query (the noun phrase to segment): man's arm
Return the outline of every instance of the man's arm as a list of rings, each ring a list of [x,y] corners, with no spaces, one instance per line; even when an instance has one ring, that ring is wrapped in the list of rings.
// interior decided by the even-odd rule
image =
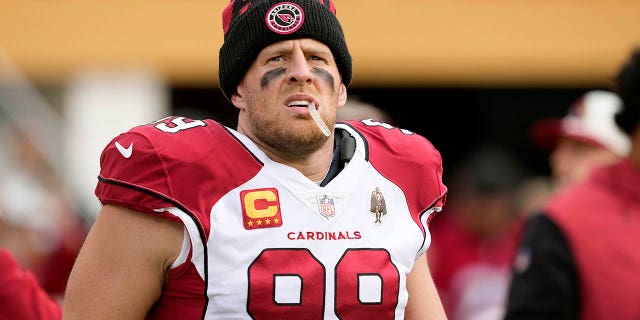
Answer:
[[[407,277],[407,286],[409,297],[405,313],[405,320],[412,320],[447,319],[445,313],[444,309],[432,278],[427,261],[426,254],[418,259],[415,263],[412,270]]]
[[[553,221],[543,214],[537,214],[530,219],[525,226],[519,245],[518,253],[514,262],[512,277],[509,292],[505,319],[577,319],[579,312],[579,292],[576,269],[570,248],[563,234]]]
[[[183,225],[116,206],[105,205],[89,233],[75,263],[69,279],[66,292],[63,319],[143,319],[161,293],[163,281],[166,271],[179,255],[183,239]]]

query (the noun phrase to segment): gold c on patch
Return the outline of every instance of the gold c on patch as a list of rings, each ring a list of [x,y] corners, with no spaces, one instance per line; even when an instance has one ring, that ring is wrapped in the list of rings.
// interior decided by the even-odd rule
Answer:
[[[243,214],[243,220],[244,228],[248,230],[263,228],[270,228],[283,226],[278,193],[276,188],[265,188],[263,189],[254,189],[241,191],[240,196]]]

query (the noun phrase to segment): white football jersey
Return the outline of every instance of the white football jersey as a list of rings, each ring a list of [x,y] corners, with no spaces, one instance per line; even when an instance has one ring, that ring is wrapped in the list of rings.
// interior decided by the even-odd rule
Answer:
[[[187,232],[184,260],[171,269],[162,295],[147,318],[156,319],[396,319],[403,319],[407,299],[406,278],[417,258],[426,251],[430,243],[428,222],[444,203],[447,189],[442,182],[442,166],[440,154],[427,139],[411,132],[370,120],[339,122],[334,129],[355,139],[355,151],[342,171],[322,187],[291,167],[272,161],[247,137],[214,121],[169,117],[147,125],[136,127],[112,140],[103,152],[96,194],[102,203],[118,205],[183,223]]]

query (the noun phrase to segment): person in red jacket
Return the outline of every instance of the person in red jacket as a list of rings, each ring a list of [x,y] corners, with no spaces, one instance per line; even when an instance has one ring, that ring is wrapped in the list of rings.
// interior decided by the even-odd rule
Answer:
[[[640,232],[640,47],[632,55],[619,72],[616,78],[615,90],[622,102],[623,110],[615,115],[615,122],[631,139],[630,155],[614,164],[595,169],[585,180],[571,186],[552,197],[544,207],[542,214],[532,216],[525,224],[513,266],[505,319],[640,319],[640,271],[640,252],[637,248]]]
[[[33,273],[31,271],[21,269],[9,250],[3,247],[0,251],[0,320],[20,319],[21,320],[54,320],[62,318],[62,309],[60,304],[56,301],[41,287]]]

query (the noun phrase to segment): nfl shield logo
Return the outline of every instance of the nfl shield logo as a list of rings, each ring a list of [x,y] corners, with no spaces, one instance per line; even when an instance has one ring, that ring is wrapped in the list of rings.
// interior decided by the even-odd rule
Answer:
[[[327,197],[327,195],[323,195],[318,198],[319,210],[319,211],[324,217],[329,218],[335,216],[335,212],[334,199],[332,198]]]

